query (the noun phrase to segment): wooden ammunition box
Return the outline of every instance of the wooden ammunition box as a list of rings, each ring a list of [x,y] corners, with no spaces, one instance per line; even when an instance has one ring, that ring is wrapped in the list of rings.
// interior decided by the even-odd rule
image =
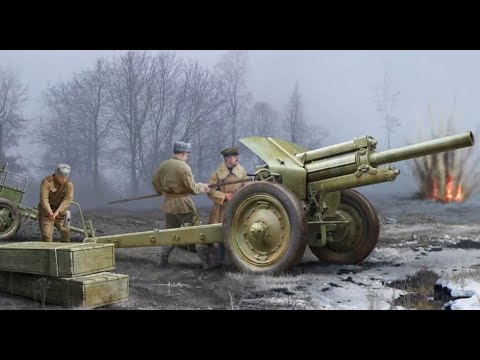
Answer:
[[[129,275],[106,272],[70,278],[61,278],[39,275],[0,271],[0,290],[9,293],[23,296],[34,299],[36,303],[41,304],[47,302],[56,304],[71,308],[94,308],[122,301],[128,300],[129,296]]]
[[[66,278],[113,270],[115,267],[114,244],[79,243],[37,242],[16,242],[14,243],[6,243],[0,244],[0,270],[25,273],[45,275]]]

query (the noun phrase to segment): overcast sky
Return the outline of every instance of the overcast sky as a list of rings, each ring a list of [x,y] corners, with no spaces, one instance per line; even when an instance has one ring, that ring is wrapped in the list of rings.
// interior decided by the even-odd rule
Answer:
[[[298,82],[304,105],[304,114],[308,121],[321,123],[330,133],[325,145],[348,140],[366,134],[376,137],[379,142],[379,150],[386,148],[385,132],[381,127],[381,115],[376,111],[375,90],[382,84],[385,67],[392,78],[394,88],[399,91],[398,104],[394,114],[399,118],[401,125],[392,141],[392,147],[403,146],[406,138],[414,138],[418,119],[427,119],[427,105],[431,105],[435,119],[444,118],[453,110],[454,97],[460,120],[457,125],[458,132],[473,130],[480,122],[477,102],[480,97],[480,51],[421,50],[413,51],[380,51],[358,50],[354,51],[304,50],[250,50],[249,57],[248,87],[256,101],[268,101],[278,110],[283,110],[296,82]],[[122,50],[0,50],[0,65],[13,67],[19,74],[21,80],[29,85],[31,100],[25,113],[29,118],[36,118],[40,113],[41,107],[39,103],[40,96],[50,83],[68,80],[73,73],[91,67],[97,57],[114,55]],[[225,50],[176,50],[178,56],[194,59],[211,68],[219,61]]]

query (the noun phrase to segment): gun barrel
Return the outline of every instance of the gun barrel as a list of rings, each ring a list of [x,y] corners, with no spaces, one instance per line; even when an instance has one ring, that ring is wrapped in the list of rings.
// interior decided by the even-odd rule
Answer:
[[[318,149],[312,150],[305,152],[296,154],[295,157],[299,160],[306,164],[311,162],[345,154],[351,153],[358,150],[358,149],[368,147],[373,148],[377,145],[377,141],[373,137],[369,136],[363,136],[350,141],[345,142]]]
[[[334,149],[340,153],[332,156],[331,150],[328,157],[318,158],[304,165],[307,175],[307,182],[310,183],[342,176],[355,173],[363,163],[375,167],[381,165],[414,158],[454,150],[474,145],[474,137],[471,131],[463,134],[448,136],[395,149],[378,152],[373,151],[375,143],[372,137],[357,138],[355,143],[351,144],[353,150],[347,153],[343,153],[349,145],[343,147]],[[311,154],[319,157],[320,151],[313,151],[301,154],[306,158],[312,159]],[[365,150],[370,148],[370,152]],[[322,156],[327,154],[325,151]]]
[[[472,132],[461,134],[448,136],[395,149],[388,150],[381,152],[370,154],[370,164],[375,167],[379,165],[386,164],[393,162],[411,159],[414,158],[453,150],[471,146],[474,144],[474,137]]]

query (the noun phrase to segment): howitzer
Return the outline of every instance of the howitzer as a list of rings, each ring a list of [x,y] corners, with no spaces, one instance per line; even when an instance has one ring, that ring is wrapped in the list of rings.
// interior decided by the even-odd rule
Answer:
[[[472,146],[475,138],[471,132],[445,137],[382,152],[376,152],[377,143],[371,136],[365,136],[346,142],[314,150],[309,150],[299,145],[278,139],[266,137],[250,137],[239,140],[266,163],[257,167],[253,183],[240,189],[227,204],[223,224],[198,225],[180,228],[100,237],[84,240],[115,244],[120,247],[202,244],[224,242],[228,254],[235,266],[242,271],[271,274],[283,273],[299,262],[307,246],[320,260],[340,264],[355,264],[364,260],[374,250],[379,238],[379,220],[375,209],[365,196],[352,189],[358,187],[395,180],[400,172],[392,166],[378,167],[389,163]]]
[[[28,184],[28,178],[22,175],[7,171],[7,163],[0,170],[0,240],[10,240],[14,238],[20,228],[22,219],[24,219],[37,222],[39,214],[38,209],[22,205],[21,203]],[[68,224],[71,231],[83,234],[85,238],[90,238],[95,236],[95,230],[91,221],[89,219],[89,229],[85,224],[80,204],[72,201],[72,204],[77,206],[78,208],[82,223],[82,229]]]

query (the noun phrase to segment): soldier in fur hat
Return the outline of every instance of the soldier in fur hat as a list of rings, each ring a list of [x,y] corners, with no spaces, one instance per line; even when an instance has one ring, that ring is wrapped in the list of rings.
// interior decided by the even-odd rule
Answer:
[[[171,158],[161,163],[152,180],[152,184],[156,192],[164,195],[163,211],[165,212],[166,224],[166,228],[178,228],[186,224],[194,225],[198,223],[198,217],[195,205],[190,196],[208,192],[209,191],[208,184],[200,183],[195,183],[191,168],[186,162],[191,151],[191,144],[186,142],[175,142],[173,151],[174,153]],[[207,245],[195,245],[196,251],[201,260],[204,269],[209,269],[211,264],[209,263],[208,250]],[[168,259],[175,246],[162,246],[160,249],[161,260],[159,265],[163,267],[168,265]]]

